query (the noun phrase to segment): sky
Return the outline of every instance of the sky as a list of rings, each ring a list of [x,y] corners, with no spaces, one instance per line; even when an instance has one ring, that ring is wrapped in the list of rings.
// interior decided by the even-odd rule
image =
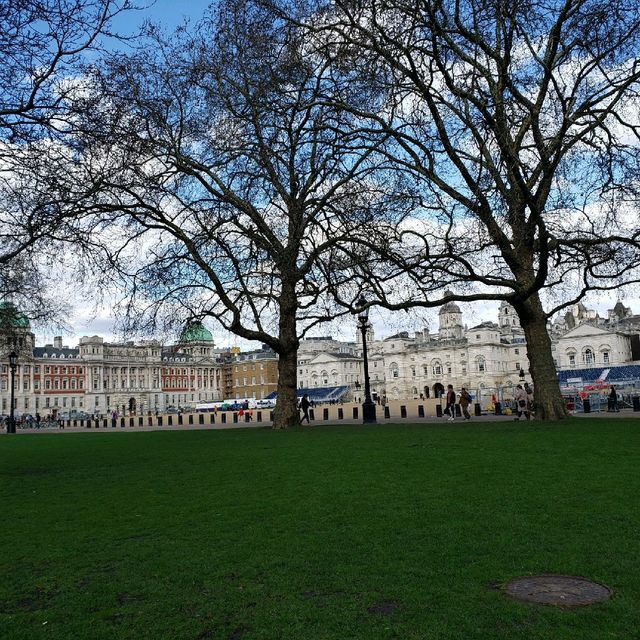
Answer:
[[[137,4],[145,8],[120,16],[114,23],[114,30],[123,34],[132,34],[147,20],[160,23],[170,30],[181,24],[185,19],[196,21],[213,2],[209,0],[138,0]],[[108,341],[118,341],[124,339],[114,328],[115,321],[113,312],[108,303],[98,307],[89,295],[76,297],[68,319],[69,331],[63,335],[63,343],[75,347],[80,337],[87,335],[99,335]],[[380,310],[374,310],[369,314],[377,338],[385,337],[404,330],[412,332],[428,326],[433,333],[438,327],[437,309],[409,314],[401,312],[390,315]],[[463,322],[470,327],[484,321],[498,321],[498,303],[477,303],[472,306],[460,305],[463,312]],[[244,341],[227,332],[222,331],[218,326],[209,326],[218,347],[239,346],[244,349],[259,348],[258,344]],[[338,326],[330,326],[324,331],[318,331],[314,335],[328,335],[347,340],[356,339],[356,321],[345,320]],[[614,294],[603,298],[592,298],[585,301],[586,306],[606,317],[606,312],[617,302]],[[36,328],[37,342],[41,344],[52,342],[54,335],[61,334],[59,330],[46,331]],[[624,304],[631,307],[635,313],[640,313],[640,300],[626,296],[622,298]]]
[[[197,20],[206,10],[213,0],[155,0],[138,0],[136,4],[145,8],[135,11],[127,12],[114,22],[115,29],[121,33],[131,33],[146,20],[160,23],[171,29],[182,23],[185,18],[193,20]]]

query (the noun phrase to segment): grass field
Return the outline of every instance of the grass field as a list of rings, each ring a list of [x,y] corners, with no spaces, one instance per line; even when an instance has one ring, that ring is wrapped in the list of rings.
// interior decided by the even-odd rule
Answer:
[[[507,639],[591,640],[640,638],[640,473],[640,420],[581,419],[559,424],[498,423],[317,427],[281,432],[260,429],[139,433],[26,434],[0,438],[0,639],[58,639],[365,639],[476,640]],[[607,603],[576,609],[529,605],[508,599],[499,587],[514,576],[539,573],[560,573],[586,577],[612,587],[615,596]]]

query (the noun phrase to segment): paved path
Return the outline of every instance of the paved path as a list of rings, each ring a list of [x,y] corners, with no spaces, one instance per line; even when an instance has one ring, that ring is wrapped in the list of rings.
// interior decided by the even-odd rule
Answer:
[[[132,432],[198,430],[219,430],[253,428],[271,428],[271,422],[264,421],[262,422],[246,422],[206,425],[200,425],[146,426],[109,427],[105,428],[67,427],[63,429],[54,428],[28,429],[18,429],[17,434],[60,433],[121,433]],[[624,409],[619,412],[612,413],[606,412],[576,413],[572,415],[577,418],[617,419],[622,418],[640,418],[640,412],[634,412],[630,409]],[[386,419],[378,417],[378,424],[393,423],[403,423],[427,424],[448,423],[448,419],[430,416],[423,418],[394,418]],[[480,416],[472,416],[471,420],[465,421],[461,418],[456,418],[455,423],[500,422],[515,422],[514,416],[498,415],[487,413]],[[316,420],[311,423],[310,428],[317,426],[362,425],[360,420],[344,419],[340,421],[328,421]],[[527,422],[523,418],[520,422]],[[5,434],[1,431],[0,436]]]

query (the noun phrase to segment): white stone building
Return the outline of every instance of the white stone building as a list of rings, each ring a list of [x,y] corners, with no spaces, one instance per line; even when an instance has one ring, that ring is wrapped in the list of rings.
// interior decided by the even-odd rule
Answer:
[[[374,398],[393,400],[438,397],[451,383],[457,391],[464,385],[481,402],[493,395],[508,394],[521,379],[530,380],[527,346],[517,314],[509,304],[502,303],[498,311],[498,323],[488,321],[469,328],[463,323],[463,314],[456,303],[448,303],[440,309],[438,330],[432,333],[427,329],[410,334],[406,331],[376,341],[371,330],[367,336],[371,388]],[[558,369],[627,364],[640,359],[639,337],[640,317],[632,314],[631,310],[618,303],[605,320],[580,304],[551,326],[552,346]],[[299,386],[306,388],[346,385],[352,387],[354,400],[361,399],[363,382],[362,349],[360,342],[340,342],[328,337],[304,340],[299,353]]]

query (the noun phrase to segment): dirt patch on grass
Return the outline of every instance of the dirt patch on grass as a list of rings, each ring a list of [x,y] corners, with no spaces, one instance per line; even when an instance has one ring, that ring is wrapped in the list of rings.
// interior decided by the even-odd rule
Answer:
[[[127,604],[140,602],[145,600],[144,596],[137,594],[132,594],[124,592],[120,593],[116,596],[117,603],[122,606]]]
[[[2,606],[0,606],[0,612],[4,613],[27,612],[32,612],[48,608],[53,600],[59,593],[54,590],[49,590],[41,588],[37,588],[34,592],[19,598],[14,601],[8,601]]]
[[[400,604],[395,601],[381,601],[374,604],[367,609],[368,613],[374,615],[389,616],[396,612],[400,608]]]

